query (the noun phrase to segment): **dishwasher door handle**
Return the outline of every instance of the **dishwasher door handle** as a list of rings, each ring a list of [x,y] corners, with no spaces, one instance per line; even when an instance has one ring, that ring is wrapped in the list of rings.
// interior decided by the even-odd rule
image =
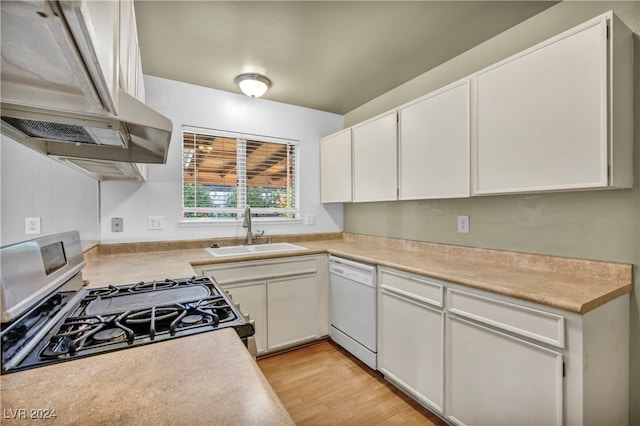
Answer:
[[[368,273],[374,272],[376,270],[376,266],[359,262],[330,255],[329,260],[330,265],[339,265],[343,266],[350,267],[360,270],[365,271]]]

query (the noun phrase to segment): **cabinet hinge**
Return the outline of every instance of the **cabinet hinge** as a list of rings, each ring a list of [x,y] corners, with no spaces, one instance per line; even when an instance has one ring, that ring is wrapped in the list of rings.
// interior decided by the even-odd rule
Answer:
[[[565,362],[563,362],[562,365],[562,377],[564,378],[566,374],[565,367]]]
[[[610,26],[608,23],[606,26],[606,39],[609,40],[610,36]]]

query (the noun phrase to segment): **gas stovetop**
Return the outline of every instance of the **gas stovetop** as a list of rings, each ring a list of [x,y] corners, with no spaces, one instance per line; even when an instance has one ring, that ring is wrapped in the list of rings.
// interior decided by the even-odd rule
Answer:
[[[5,327],[3,323],[2,340],[3,373],[20,370],[131,347],[228,327],[233,327],[244,341],[254,334],[254,327],[210,277],[201,276],[196,277],[145,282],[129,285],[80,290],[77,294],[62,291],[55,294],[16,321]],[[37,329],[48,329],[45,336],[38,336]],[[32,347],[26,353],[22,347]]]

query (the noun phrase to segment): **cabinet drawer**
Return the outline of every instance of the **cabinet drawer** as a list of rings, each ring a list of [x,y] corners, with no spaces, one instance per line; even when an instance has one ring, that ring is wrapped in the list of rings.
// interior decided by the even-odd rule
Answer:
[[[449,313],[475,320],[485,324],[561,348],[565,347],[564,334],[564,317],[546,312],[496,300],[448,288],[447,295]]]
[[[225,285],[249,281],[269,280],[275,278],[297,275],[317,274],[318,266],[317,258],[313,256],[303,256],[292,258],[279,258],[266,260],[248,261],[229,263],[202,267],[202,274],[211,276],[221,285]]]
[[[407,273],[398,272],[384,269],[380,269],[379,280],[381,288],[439,307],[443,307],[443,302],[444,286],[434,279],[412,275]]]

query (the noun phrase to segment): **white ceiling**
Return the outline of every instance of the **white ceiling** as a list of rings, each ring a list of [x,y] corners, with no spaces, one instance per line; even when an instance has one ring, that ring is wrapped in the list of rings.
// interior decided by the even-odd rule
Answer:
[[[135,0],[137,23],[144,73],[227,91],[240,93],[233,81],[238,74],[250,72],[263,74],[273,82],[264,98],[276,101],[343,114],[446,61],[553,5],[558,1],[229,1],[163,1]]]

